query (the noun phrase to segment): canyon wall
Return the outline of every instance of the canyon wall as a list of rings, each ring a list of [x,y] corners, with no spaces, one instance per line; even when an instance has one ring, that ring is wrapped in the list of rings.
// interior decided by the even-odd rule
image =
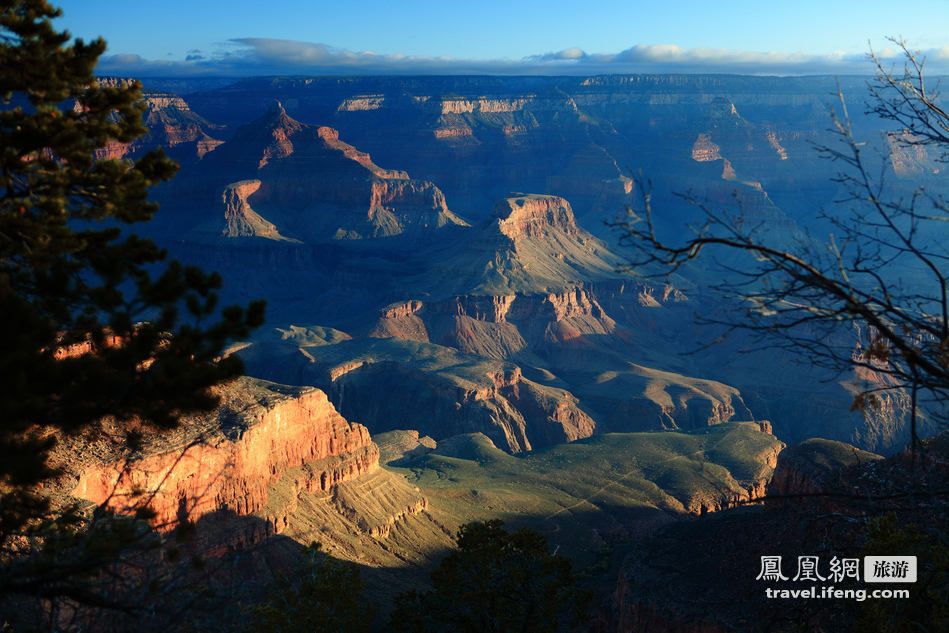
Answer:
[[[250,515],[268,506],[268,486],[280,479],[285,470],[304,467],[295,482],[298,491],[317,492],[373,472],[378,466],[378,451],[364,426],[346,421],[339,415],[322,392],[312,388],[291,388],[243,378],[222,390],[222,404],[217,413],[204,420],[186,419],[178,432],[149,439],[140,453],[109,462],[88,464],[78,473],[72,495],[97,503],[121,509],[146,505],[157,513],[157,524],[172,528],[182,520],[196,521],[217,511],[232,512],[237,516]],[[282,527],[279,517],[270,517],[276,532]]]
[[[279,98],[298,120],[335,127],[347,141],[367,151],[385,164],[398,164],[417,176],[437,183],[465,218],[483,218],[494,200],[513,190],[551,193],[569,198],[582,218],[597,210],[611,213],[630,201],[623,187],[606,187],[577,179],[595,174],[597,184],[634,175],[626,170],[643,168],[656,185],[678,184],[670,175],[669,157],[680,149],[669,144],[687,131],[681,140],[685,152],[703,131],[693,128],[714,103],[728,103],[722,111],[734,110],[762,131],[760,138],[747,137],[754,149],[735,153],[727,138],[721,154],[765,189],[782,206],[826,180],[826,170],[819,169],[809,142],[823,136],[836,83],[828,77],[785,78],[641,75],[609,77],[398,77],[245,79],[223,90],[188,95],[193,107],[212,120],[247,122],[266,110],[269,98]],[[854,77],[841,77],[839,85],[847,97],[858,102],[865,98],[865,81]],[[769,151],[774,159],[763,162],[752,159]],[[856,113],[858,128],[867,121],[860,111]],[[606,161],[589,161],[599,152],[606,155]],[[722,135],[712,141],[721,145]]]
[[[703,205],[753,224],[772,246],[796,246],[807,232],[821,233],[820,213],[838,194],[812,144],[827,143],[828,102],[836,84],[831,78],[629,76],[621,77],[331,77],[249,78],[216,90],[186,95],[182,100],[155,92],[151,109],[165,125],[214,120],[226,139],[160,191],[163,209],[151,228],[177,257],[224,271],[227,301],[267,296],[275,325],[329,326],[353,337],[387,337],[440,345],[469,355],[514,363],[531,383],[567,390],[599,429],[691,428],[728,419],[771,418],[777,433],[792,442],[818,433],[878,450],[896,449],[901,442],[903,402],[867,416],[849,411],[849,389],[806,367],[790,370],[784,355],[726,341],[721,328],[695,326],[695,315],[732,318],[742,310],[705,289],[754,262],[745,257],[702,256],[668,280],[687,296],[676,305],[663,299],[660,285],[642,281],[656,269],[630,270],[616,234],[605,225],[649,193],[659,233],[674,238],[686,223],[701,223]],[[896,187],[937,168],[927,152],[909,149],[858,113],[854,128],[894,161]],[[842,77],[844,97],[862,99],[864,81]]]
[[[226,133],[222,126],[213,123],[193,112],[187,101],[178,94],[145,90],[143,97],[147,108],[144,117],[144,122],[149,130],[148,134],[130,143],[122,143],[112,142],[96,154],[97,158],[122,159],[136,159],[153,149],[160,146],[169,156],[185,166],[193,165],[224,142],[219,136]],[[108,78],[99,81],[109,83]],[[80,105],[76,103],[74,107],[79,110]]]

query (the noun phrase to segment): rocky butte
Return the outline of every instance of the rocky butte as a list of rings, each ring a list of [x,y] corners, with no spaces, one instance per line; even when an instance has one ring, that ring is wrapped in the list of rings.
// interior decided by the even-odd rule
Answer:
[[[156,512],[155,525],[167,532],[187,521],[196,525],[198,538],[189,547],[214,558],[239,553],[257,556],[280,543],[271,537],[280,535],[305,544],[317,535],[332,555],[362,563],[373,596],[390,596],[393,589],[416,585],[451,543],[450,536],[467,517],[517,516],[542,524],[573,525],[570,507],[593,505],[595,512],[583,511],[582,533],[593,536],[607,523],[629,532],[690,515],[703,515],[761,495],[783,444],[770,435],[768,425],[722,425],[711,435],[699,434],[670,449],[660,433],[645,440],[665,457],[630,468],[637,444],[620,435],[583,445],[570,443],[567,453],[536,451],[522,460],[499,450],[483,434],[460,434],[438,442],[402,431],[384,435],[386,468],[380,467],[380,450],[363,425],[342,418],[321,390],[310,387],[291,387],[245,377],[220,390],[223,403],[214,415],[184,420],[180,429],[166,435],[148,435],[138,452],[128,455],[117,429],[106,420],[97,439],[63,442],[56,456],[69,475],[60,487],[72,496],[127,513],[145,505]],[[606,479],[621,488],[622,503],[595,501],[601,483],[585,474],[578,479],[573,465],[593,461]],[[699,452],[710,456],[701,476],[676,476],[657,491],[656,483],[671,461],[692,461]],[[443,458],[464,466],[449,485],[432,485],[427,479]],[[554,504],[545,504],[546,520],[525,510],[538,507],[537,491],[554,486]],[[573,527],[553,542],[582,557]],[[492,478],[503,483],[506,510],[493,506]],[[572,413],[565,410],[552,415],[564,424]],[[515,460],[499,470],[489,464]]]
[[[263,117],[237,129],[233,137],[172,185],[170,204],[175,210],[185,205],[195,209],[199,217],[209,218],[192,228],[191,239],[221,242],[233,238],[254,238],[310,244],[331,239],[355,240],[396,236],[411,238],[424,231],[464,223],[447,208],[444,195],[430,182],[412,180],[404,171],[383,169],[374,164],[368,155],[341,141],[337,131],[329,127],[304,125],[289,117],[279,102],[274,102]]]

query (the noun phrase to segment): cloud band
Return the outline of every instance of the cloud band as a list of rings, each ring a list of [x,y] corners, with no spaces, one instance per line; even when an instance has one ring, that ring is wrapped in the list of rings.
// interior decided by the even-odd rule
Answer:
[[[723,49],[699,48],[685,49],[672,45],[636,45],[618,53],[588,53],[577,47],[526,57],[520,60],[492,59],[465,59],[349,51],[322,44],[270,38],[243,38],[230,40],[210,55],[191,50],[185,61],[151,61],[136,55],[120,54],[103,57],[96,72],[103,75],[169,76],[201,75],[213,76],[240,76],[282,74],[556,74],[579,75],[642,73],[724,73],[766,75],[869,74],[874,70],[864,55],[846,55],[838,52],[821,55],[779,52],[757,52]],[[923,52],[931,74],[949,74],[949,46]],[[896,51],[884,49],[879,55],[899,63]]]

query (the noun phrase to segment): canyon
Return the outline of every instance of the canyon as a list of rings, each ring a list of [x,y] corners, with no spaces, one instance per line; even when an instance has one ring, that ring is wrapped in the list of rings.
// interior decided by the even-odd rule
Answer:
[[[550,543],[581,564],[589,564],[607,543],[691,517],[699,517],[762,497],[784,445],[771,434],[767,423],[725,423],[690,433],[608,434],[510,455],[481,433],[462,433],[437,442],[414,431],[390,431],[371,437],[363,425],[343,419],[319,388],[287,386],[244,377],[218,389],[222,404],[212,415],[185,418],[177,429],[161,434],[148,434],[134,453],[127,451],[122,426],[107,420],[95,435],[63,439],[54,455],[54,464],[67,472],[57,486],[64,494],[125,514],[149,508],[157,531],[169,535],[189,525],[194,533],[186,543],[190,553],[234,562],[229,577],[252,573],[241,582],[260,583],[280,574],[289,550],[277,538],[308,543],[316,536],[330,555],[359,564],[373,600],[390,600],[393,592],[424,584],[425,574],[452,544],[452,535],[467,521],[494,518],[530,525],[548,535]],[[259,561],[251,572],[242,572],[241,555]]]
[[[632,561],[606,582],[619,580],[597,630],[667,630],[690,617],[672,597],[642,587],[637,575],[679,583],[679,576],[648,564],[662,534],[686,542],[715,520],[712,541],[733,546],[753,536],[758,507],[744,507],[773,489],[789,495],[823,490],[850,461],[842,441],[867,460],[901,452],[909,436],[909,394],[891,391],[871,411],[852,408],[856,385],[883,379],[869,374],[841,376],[727,326],[749,308],[715,291],[715,284],[743,267],[743,259],[704,257],[671,275],[631,266],[615,223],[649,194],[660,232],[675,236],[698,217],[695,203],[735,211],[767,233],[768,244],[789,245],[828,228],[820,213],[841,195],[812,146],[828,142],[829,102],[838,85],[829,77],[613,76],[605,77],[255,77],[191,92],[186,80],[146,80],[150,135],[133,144],[109,146],[106,157],[132,157],[163,145],[182,165],[178,177],[154,191],[162,209],[143,231],[180,260],[222,272],[225,302],[268,299],[268,324],[227,351],[242,358],[249,376],[222,389],[222,407],[210,417],[188,419],[171,435],[153,438],[134,456],[103,439],[61,457],[71,477],[63,492],[124,511],[147,503],[163,530],[196,521],[207,550],[215,555],[251,550],[278,535],[306,544],[316,537],[333,556],[359,563],[372,593],[390,600],[395,588],[425,587],[426,573],[452,544],[452,535],[467,521],[494,518],[537,528],[581,569],[593,569],[603,548],[626,546]],[[888,191],[898,194],[921,182],[943,192],[936,157],[924,147],[907,152],[874,120],[859,114],[853,123],[874,149],[893,159]],[[844,77],[838,84],[846,99],[864,99],[864,80]],[[724,626],[693,619],[693,631],[733,630],[737,615]],[[940,430],[935,416],[916,420],[924,436]],[[234,534],[224,528],[235,516],[253,519]]]
[[[721,208],[735,205],[777,245],[796,244],[808,232],[824,230],[820,213],[839,193],[812,145],[831,141],[827,128],[833,82],[830,78],[646,77],[375,77],[249,78],[212,90],[168,97],[173,81],[150,80],[153,137],[182,137],[183,125],[216,140],[192,146],[179,177],[155,193],[163,208],[147,231],[177,257],[224,273],[228,301],[267,297],[271,330],[330,328],[344,348],[403,344],[393,339],[423,343],[427,354],[462,354],[471,365],[493,359],[513,364],[533,390],[562,389],[583,413],[540,445],[597,432],[691,427],[726,420],[770,419],[778,436],[791,443],[820,435],[883,453],[901,448],[907,437],[906,407],[897,393],[886,411],[867,417],[851,410],[849,386],[807,363],[789,367],[789,355],[741,336],[709,348],[704,343],[722,338],[722,330],[709,324],[740,309],[708,288],[744,263],[740,258],[704,258],[666,283],[649,279],[655,271],[626,269],[620,235],[606,225],[639,201],[639,188],[648,184],[659,228],[671,235],[696,217],[696,208],[677,193]],[[936,165],[927,150],[902,151],[869,116],[857,115],[854,124],[880,150],[895,157],[890,188],[897,192]],[[335,387],[349,391],[342,414],[362,416],[355,406],[371,408],[369,431],[394,429],[371,421],[410,415],[368,403],[382,397],[353,382],[374,363],[365,363]],[[302,361],[287,368],[264,360],[266,340],[257,340],[241,354],[254,354],[252,375],[276,381],[301,380]],[[517,422],[478,428],[513,451],[535,446]],[[863,80],[842,77],[839,88],[849,101],[863,98]],[[404,375],[429,375],[400,351]],[[334,397],[330,382],[313,373],[307,379]],[[523,406],[539,410],[533,397]],[[521,405],[509,409],[523,419]]]

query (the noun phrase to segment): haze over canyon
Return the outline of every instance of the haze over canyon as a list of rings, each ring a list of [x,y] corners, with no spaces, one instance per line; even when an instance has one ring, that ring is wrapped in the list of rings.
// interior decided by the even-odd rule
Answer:
[[[901,451],[910,437],[910,393],[886,390],[875,408],[853,410],[854,395],[881,376],[832,372],[721,324],[741,317],[748,307],[711,287],[743,266],[741,258],[704,257],[664,279],[659,268],[630,269],[620,234],[609,226],[648,189],[658,228],[675,241],[700,215],[688,198],[737,213],[760,228],[769,243],[789,247],[831,229],[822,213],[843,197],[833,165],[820,158],[813,145],[832,143],[830,113],[839,85],[835,78],[710,75],[620,75],[589,77],[256,77],[236,81],[180,78],[146,80],[148,137],[107,147],[103,156],[132,158],[160,145],[182,165],[177,178],[153,191],[162,209],[142,231],[183,261],[223,273],[225,302],[268,299],[267,324],[227,352],[243,358],[248,376],[225,388],[218,414],[190,421],[179,434],[148,440],[132,471],[106,441],[90,444],[84,457],[58,456],[75,476],[66,492],[98,503],[162,483],[154,508],[164,521],[188,514],[217,553],[240,551],[278,534],[308,543],[316,533],[331,554],[361,563],[374,595],[391,598],[393,587],[424,586],[424,575],[463,522],[494,517],[537,527],[581,566],[595,567],[603,548],[763,496],[770,484],[788,495],[823,485],[824,467],[866,464]],[[865,79],[842,77],[838,82],[860,136],[888,162],[886,193],[899,198],[919,185],[945,192],[944,164],[925,145],[907,149],[878,119],[863,114]],[[637,581],[629,566],[596,630],[624,630],[630,621],[650,621],[657,632],[679,620],[656,610],[669,596],[623,601]],[[925,437],[941,429],[936,417],[916,421]]]
[[[179,177],[156,193],[163,210],[147,229],[177,256],[223,272],[230,298],[268,298],[268,328],[240,352],[255,377],[323,388],[345,417],[367,424],[371,433],[409,427],[438,439],[476,430],[515,453],[605,432],[699,427],[729,420],[770,420],[779,438],[792,442],[819,435],[880,452],[899,450],[906,441],[905,402],[895,395],[870,417],[849,411],[852,398],[846,375],[837,379],[737,337],[715,347],[716,328],[696,324],[696,314],[712,320],[735,307],[706,287],[720,278],[729,262],[705,261],[667,284],[622,271],[625,253],[606,223],[637,202],[635,172],[649,179],[659,225],[672,236],[695,215],[678,194],[688,193],[712,206],[740,207],[745,217],[760,223],[777,244],[791,244],[807,231],[823,231],[819,213],[841,194],[830,165],[811,146],[828,141],[829,110],[836,87],[833,78],[763,78],[732,76],[611,76],[586,79],[545,77],[253,78],[202,93],[184,79],[149,84],[187,94],[153,93],[149,96],[151,135],[137,145],[114,149],[128,155],[161,143],[183,164]],[[899,147],[867,116],[855,122],[893,163],[889,187],[941,186],[939,164],[922,147],[914,153]],[[845,96],[858,104],[865,98],[863,79],[841,80]]]

